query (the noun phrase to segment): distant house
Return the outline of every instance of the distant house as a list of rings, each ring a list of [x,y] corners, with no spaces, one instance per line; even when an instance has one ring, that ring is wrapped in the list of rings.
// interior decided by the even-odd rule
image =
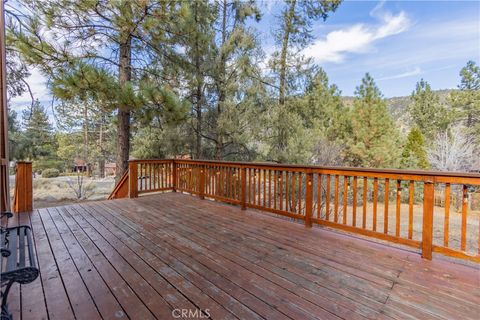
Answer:
[[[116,164],[112,162],[110,162],[105,164],[105,176],[114,175],[116,175]]]
[[[88,168],[88,163],[84,160],[80,158],[76,158],[73,163],[72,172],[87,172]]]

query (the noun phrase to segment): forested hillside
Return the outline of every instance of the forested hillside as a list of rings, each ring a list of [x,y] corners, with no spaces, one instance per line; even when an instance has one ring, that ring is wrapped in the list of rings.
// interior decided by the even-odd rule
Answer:
[[[106,162],[116,162],[117,178],[125,171],[129,157],[160,158],[179,157],[392,168],[451,170],[479,170],[478,156],[480,148],[480,69],[476,61],[466,61],[458,76],[458,89],[433,91],[427,78],[412,82],[412,96],[385,99],[374,78],[367,73],[359,83],[353,97],[343,97],[340,88],[329,80],[328,74],[303,52],[313,42],[312,23],[319,21],[327,21],[341,5],[341,1],[293,1],[277,2],[281,9],[272,27],[274,48],[267,53],[257,34],[256,26],[264,14],[257,1],[83,1],[55,0],[47,1],[20,1],[21,7],[8,6],[7,53],[10,75],[8,81],[10,98],[29,90],[25,80],[34,66],[47,78],[53,102],[44,106],[33,97],[33,105],[21,114],[10,113],[11,156],[14,160],[33,159],[36,170],[55,168],[61,171],[70,170],[75,159],[82,159],[96,172],[103,174]],[[49,122],[47,108],[51,108],[56,123]]]
[[[408,131],[411,127],[412,122],[409,119],[409,112],[408,108],[411,103],[411,96],[401,96],[397,97],[385,98],[386,103],[389,111],[396,124],[402,132]],[[440,102],[444,104],[449,108],[448,99],[451,93],[459,90],[453,89],[445,89],[443,90],[434,90],[435,95],[437,95]],[[345,105],[352,106],[356,97],[350,96],[342,96],[342,100]]]

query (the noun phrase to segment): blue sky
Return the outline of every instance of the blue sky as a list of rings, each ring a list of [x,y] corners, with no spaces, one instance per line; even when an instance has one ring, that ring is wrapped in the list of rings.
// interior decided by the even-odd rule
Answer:
[[[469,59],[479,63],[480,53],[480,2],[476,1],[344,1],[335,13],[330,16],[326,22],[316,22],[313,28],[315,42],[305,52],[327,71],[331,81],[339,86],[344,95],[353,95],[356,87],[366,72],[370,72],[386,97],[409,95],[413,90],[417,81],[424,77],[435,89],[455,88],[459,82],[459,71]],[[280,6],[275,1],[266,1],[265,6],[270,9],[274,15]],[[272,14],[266,13],[261,24],[272,25]],[[264,32],[261,37],[265,44],[271,41],[270,32]]]
[[[306,49],[304,53],[314,58],[316,62],[327,71],[331,82],[337,84],[344,95],[352,95],[364,74],[368,71],[374,77],[385,97],[402,96],[411,94],[417,81],[423,78],[429,82],[434,89],[456,88],[459,82],[459,70],[470,60],[480,63],[480,2],[476,1],[344,1],[336,12],[325,22],[315,22],[313,29],[315,39],[311,46]],[[275,26],[274,16],[282,6],[282,2],[268,1],[262,2],[263,16],[262,20],[257,26],[264,49],[268,54],[272,49],[271,29]],[[28,80],[36,97],[49,106],[51,100],[44,78],[33,69],[32,75]],[[30,97],[26,94],[13,100],[14,108],[18,110],[30,105]]]

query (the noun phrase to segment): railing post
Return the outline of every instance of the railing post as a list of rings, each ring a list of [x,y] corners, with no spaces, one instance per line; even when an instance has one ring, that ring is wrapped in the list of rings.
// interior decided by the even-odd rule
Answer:
[[[246,168],[242,166],[241,169],[241,208],[242,210],[246,210],[247,206],[246,208]]]
[[[313,174],[309,169],[306,174],[306,186],[305,207],[305,226],[308,227],[312,227],[312,220],[313,196]]]
[[[177,168],[175,160],[172,160],[172,191],[175,192],[177,191]]]
[[[199,184],[200,182],[199,189],[199,195],[200,199],[204,199],[205,197],[205,175],[206,167],[205,165],[201,165],[200,170],[200,175]]]
[[[138,165],[136,161],[130,161],[129,164],[129,198],[134,198],[138,197]]]
[[[14,201],[12,207],[12,211],[16,213],[22,212],[33,211],[33,196],[32,173],[32,162],[21,162],[17,162],[16,167],[16,177],[15,184]]]
[[[423,220],[422,235],[422,258],[430,260],[432,259],[432,250],[433,228],[434,199],[434,183],[431,181],[425,181],[424,186]]]

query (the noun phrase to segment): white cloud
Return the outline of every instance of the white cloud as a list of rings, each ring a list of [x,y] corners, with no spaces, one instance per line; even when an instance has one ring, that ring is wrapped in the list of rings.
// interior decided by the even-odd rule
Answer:
[[[314,44],[307,48],[304,52],[307,56],[313,57],[317,63],[328,62],[332,62],[339,63],[344,61],[348,53],[364,53],[368,52],[372,49],[372,45],[375,41],[404,32],[411,26],[411,21],[403,10],[395,15],[387,12],[383,13],[379,13],[381,7],[377,6],[370,14],[381,21],[376,25],[356,24],[347,28],[333,31],[327,34],[326,38],[317,40]]]
[[[412,70],[408,71],[402,73],[389,76],[376,79],[379,81],[397,79],[404,78],[419,75],[423,73],[420,67],[416,67]]]
[[[369,12],[370,16],[374,17],[378,17],[380,12],[380,14],[381,14],[383,7],[386,1],[387,0],[381,0],[383,1],[378,1],[378,2],[374,8]]]

